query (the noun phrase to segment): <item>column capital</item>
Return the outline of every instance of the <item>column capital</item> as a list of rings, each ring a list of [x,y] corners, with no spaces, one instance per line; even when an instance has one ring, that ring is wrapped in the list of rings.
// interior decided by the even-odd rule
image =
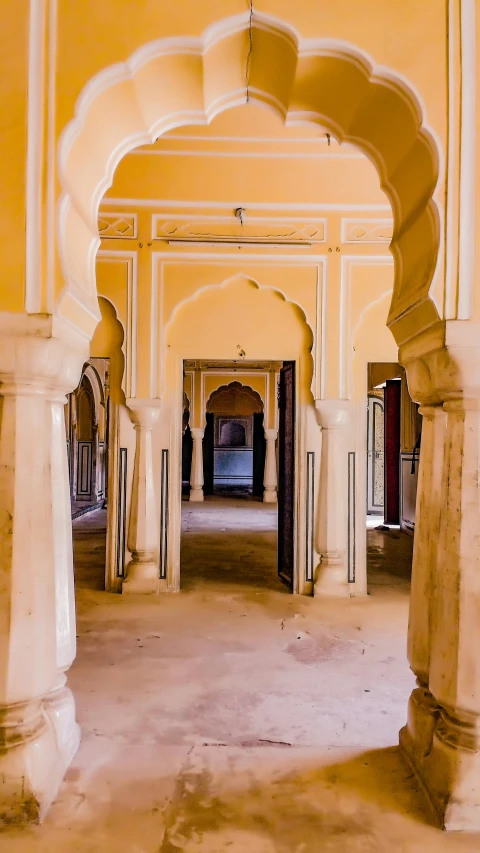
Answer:
[[[339,429],[347,425],[350,415],[351,401],[342,399],[329,399],[323,400],[317,399],[315,402],[316,416],[318,425],[323,429]]]
[[[160,413],[161,403],[160,399],[156,398],[149,398],[145,399],[139,398],[130,398],[125,401],[129,411],[130,419],[136,429],[138,427],[146,429],[152,429],[158,419]]]
[[[278,436],[278,429],[274,428],[264,428],[264,432],[266,440],[269,441],[276,441]]]
[[[73,391],[77,386],[83,365],[88,356],[89,345],[87,340],[69,342],[60,337],[53,336],[49,326],[24,323],[19,326],[10,326],[4,319],[0,318],[0,392],[2,396],[11,395],[34,396],[40,395],[57,397]]]
[[[399,349],[399,361],[406,370],[410,394],[413,400],[425,406],[437,405],[446,401],[479,399],[480,391],[480,324],[467,320],[441,321],[414,337]]]
[[[204,436],[205,429],[201,427],[191,427],[190,429],[192,437],[195,440],[202,440]]]

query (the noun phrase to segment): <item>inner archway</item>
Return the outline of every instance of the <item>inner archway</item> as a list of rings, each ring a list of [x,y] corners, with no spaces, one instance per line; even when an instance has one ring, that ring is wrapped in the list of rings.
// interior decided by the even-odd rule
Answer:
[[[439,153],[420,103],[411,86],[390,70],[377,68],[372,59],[352,46],[327,40],[305,41],[289,25],[255,12],[250,33],[248,13],[214,23],[199,39],[154,41],[140,49],[127,62],[101,72],[90,83],[79,98],[76,118],[65,129],[60,148],[60,171],[63,193],[60,203],[60,252],[67,284],[56,304],[59,314],[71,312],[73,300],[91,330],[92,316],[96,309],[95,256],[99,243],[97,219],[99,204],[121,158],[138,145],[152,142],[167,130],[183,125],[208,123],[217,113],[249,100],[261,103],[277,111],[286,123],[317,122],[340,140],[356,144],[374,162],[394,213],[394,230],[391,248],[395,261],[395,282],[389,320],[398,344],[439,317],[429,293],[437,263],[440,234],[439,214],[434,198],[439,176]],[[245,63],[250,35],[252,39],[252,53],[246,85]]]
[[[183,402],[185,392],[190,400],[190,427],[194,441],[190,500],[204,501],[203,459],[197,457],[204,439],[206,413],[214,392],[226,394],[225,375],[238,373],[256,394],[256,409],[264,401],[265,435],[270,441],[273,454],[275,446],[277,383],[276,374],[286,362],[295,364],[296,384],[296,440],[295,459],[304,457],[313,408],[311,388],[313,369],[311,353],[313,334],[301,309],[271,287],[264,287],[240,274],[218,285],[206,287],[179,306],[169,325],[166,336],[166,357],[163,399],[171,414],[171,433],[177,437],[176,442],[170,441],[172,471],[180,470]],[[181,483],[179,478],[170,484],[171,498],[168,529],[170,547],[167,580],[169,588],[179,589],[180,579]],[[300,511],[295,525],[293,590],[304,589],[305,579],[299,568],[304,560],[304,513]],[[218,375],[208,376],[192,382],[187,393],[182,379],[182,365],[188,364],[187,372],[208,362],[214,364]],[[295,506],[301,506],[305,489],[305,471],[302,465],[296,463]],[[267,377],[262,388],[262,373]],[[193,387],[199,389],[197,396],[192,392]],[[239,358],[238,345],[244,354]],[[264,493],[270,491],[266,481]],[[262,368],[268,362],[270,369]]]

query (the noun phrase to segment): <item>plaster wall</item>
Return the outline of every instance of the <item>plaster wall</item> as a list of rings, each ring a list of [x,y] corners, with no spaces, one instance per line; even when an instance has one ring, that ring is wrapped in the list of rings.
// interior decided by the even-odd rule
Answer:
[[[101,91],[91,78],[108,68],[117,68],[152,38],[199,38],[219,17],[246,16],[241,0],[197,4],[185,1],[178,11],[147,2],[132,16],[130,3],[103,4],[101,12],[91,1],[76,8],[54,0],[45,0],[31,6],[31,16],[21,15],[17,4],[7,9],[8,37],[4,96],[10,98],[12,74],[19,82],[19,92],[31,102],[32,145],[15,145],[26,137],[26,112],[12,122],[13,134],[5,140],[2,182],[12,202],[11,216],[28,221],[27,238],[31,257],[42,261],[21,276],[20,256],[24,257],[23,229],[17,229],[17,242],[11,243],[7,256],[19,255],[15,264],[15,287],[6,287],[3,306],[8,310],[49,310],[63,290],[69,261],[65,255],[66,209],[57,207],[62,193],[73,192],[73,180],[88,191],[96,157],[105,158],[115,147],[104,122],[110,109],[117,110],[117,126],[125,136],[134,131],[134,111],[148,113],[150,96],[157,87],[147,68],[133,85],[129,80],[98,103],[91,112],[93,136],[89,130],[83,141],[91,153],[81,161],[74,155],[67,164],[67,124]],[[435,204],[439,214],[436,232],[441,251],[431,291],[437,311],[448,316],[469,316],[475,245],[475,172],[473,165],[478,154],[471,131],[475,124],[475,36],[477,24],[473,0],[455,4],[434,1],[385,4],[372,0],[353,10],[350,4],[317,10],[304,0],[292,7],[283,0],[266,0],[255,6],[258,26],[255,32],[256,51],[252,68],[256,87],[270,89],[269,72],[278,63],[281,40],[262,34],[261,21],[285,21],[295,39],[325,40],[325,44],[353,46],[364,57],[370,57],[398,81],[405,81],[418,96],[419,109],[428,124],[437,154]],[[247,33],[240,40],[232,37],[210,52],[205,64],[207,101],[216,93],[210,91],[212,79],[237,85],[243,73]],[[168,85],[177,108],[189,108],[202,89],[201,65],[195,56],[182,55],[169,60],[168,81],[176,79],[178,87]],[[98,315],[94,299],[76,292],[74,266],[68,267],[68,292],[61,314],[91,335]],[[68,252],[87,252],[76,271],[86,262],[92,272],[92,253],[86,249],[88,224],[82,213],[68,239]],[[302,79],[296,92],[306,109],[315,91],[315,62],[301,57]],[[412,209],[414,190],[428,165],[420,160],[401,184],[407,192],[400,205]],[[341,74],[331,81],[331,107],[343,102],[345,80]],[[277,75],[277,90],[268,96],[281,102],[290,67],[288,62]],[[26,203],[18,192],[21,151],[26,151]],[[139,100],[131,113],[120,116],[117,106],[135,90]],[[14,57],[25,56],[28,35],[32,49],[28,77],[23,60],[16,66]],[[371,151],[381,171],[380,158],[393,156],[393,136],[379,157]],[[73,204],[80,212],[80,195]],[[394,212],[398,222],[403,218],[398,209]],[[417,240],[427,233],[418,228]],[[60,141],[63,154],[56,156]],[[394,31],[395,39],[384,36]],[[40,166],[45,155],[46,169]],[[88,40],[88,56],[83,48]]]

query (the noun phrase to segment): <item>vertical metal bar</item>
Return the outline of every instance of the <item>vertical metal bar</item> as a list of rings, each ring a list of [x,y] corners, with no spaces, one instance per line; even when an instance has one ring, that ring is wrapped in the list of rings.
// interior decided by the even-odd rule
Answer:
[[[313,582],[313,565],[314,543],[314,476],[315,452],[307,452],[306,469],[306,514],[305,537],[305,578],[306,582]]]
[[[126,499],[127,477],[127,448],[119,448],[118,490],[117,529],[116,558],[116,577],[124,578],[125,564],[126,523]]]
[[[169,453],[168,449],[162,449],[161,468],[160,501],[160,542],[159,565],[159,578],[166,581],[167,575],[168,551],[168,531],[169,509]]]
[[[348,567],[348,583],[355,583],[356,553],[356,452],[349,452],[348,455],[348,555],[348,559],[347,563]]]

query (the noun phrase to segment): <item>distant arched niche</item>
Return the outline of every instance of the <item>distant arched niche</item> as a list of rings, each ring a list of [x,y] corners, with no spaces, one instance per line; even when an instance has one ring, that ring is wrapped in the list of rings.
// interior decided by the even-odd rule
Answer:
[[[231,420],[221,425],[219,439],[219,445],[227,447],[245,447],[247,443],[246,429],[244,424],[235,420]]]

